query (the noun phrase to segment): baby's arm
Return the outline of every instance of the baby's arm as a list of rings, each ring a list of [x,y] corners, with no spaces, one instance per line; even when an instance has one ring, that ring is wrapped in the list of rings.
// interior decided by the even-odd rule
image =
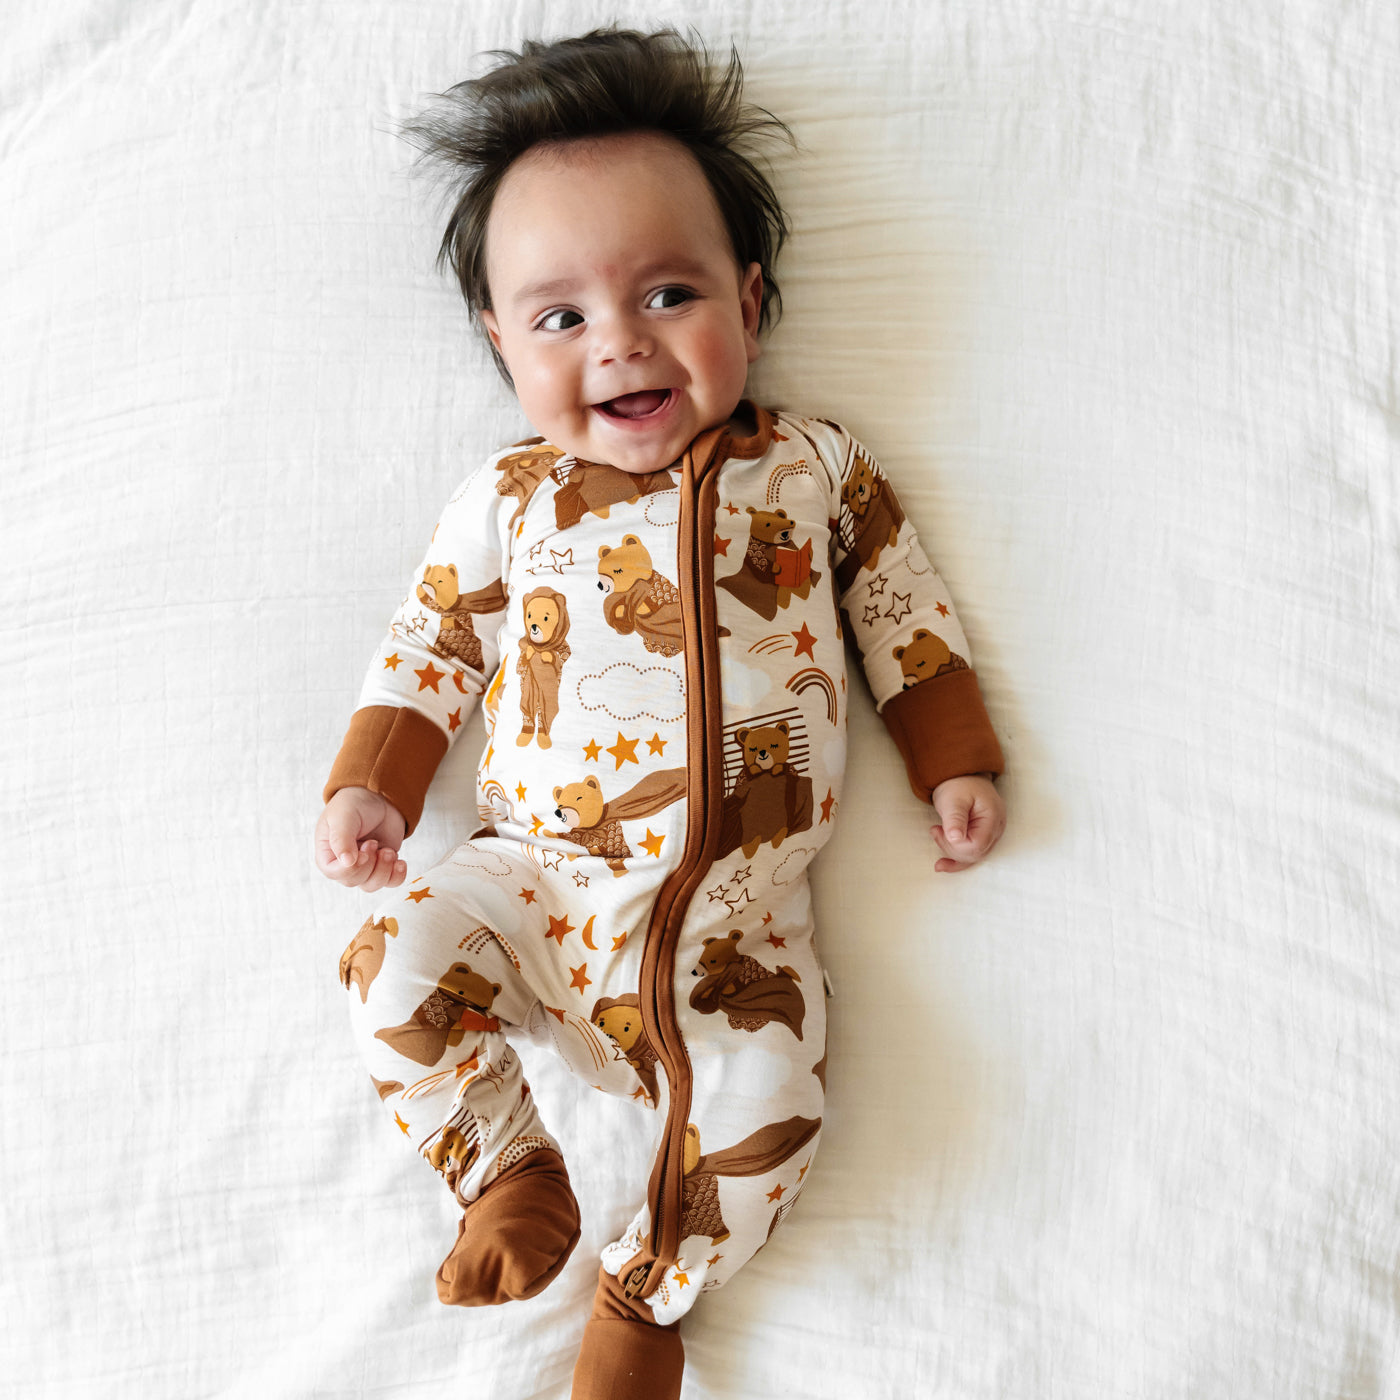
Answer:
[[[832,559],[840,607],[858,646],[877,707],[904,760],[913,792],[933,806],[940,820],[930,830],[943,855],[934,868],[942,873],[966,869],[990,852],[1005,827],[1005,807],[991,780],[1002,770],[1002,754],[985,709],[965,637],[945,585],[925,555],[888,479],[867,452],[835,425],[821,425],[812,442],[833,473],[833,518],[838,521]]]
[[[496,490],[499,474],[490,462],[466,481],[443,511],[428,550],[370,668],[323,795],[325,805],[315,828],[315,864],[324,876],[342,884],[371,891],[402,883],[407,872],[399,847],[417,824],[432,777],[497,667],[497,635],[507,603],[502,581],[507,559],[505,515],[516,503]]]

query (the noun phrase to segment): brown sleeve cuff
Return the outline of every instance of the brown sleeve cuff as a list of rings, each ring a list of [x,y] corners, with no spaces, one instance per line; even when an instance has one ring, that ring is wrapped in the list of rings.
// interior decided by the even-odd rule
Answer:
[[[324,802],[342,787],[364,787],[384,797],[404,815],[410,835],[419,822],[428,786],[448,747],[447,736],[432,722],[414,710],[389,706],[368,706],[355,711],[323,793]]]
[[[957,670],[922,682],[891,697],[879,711],[905,763],[913,792],[927,803],[934,789],[945,779],[977,773],[999,774],[1003,769],[1003,756],[986,711],[973,670]]]

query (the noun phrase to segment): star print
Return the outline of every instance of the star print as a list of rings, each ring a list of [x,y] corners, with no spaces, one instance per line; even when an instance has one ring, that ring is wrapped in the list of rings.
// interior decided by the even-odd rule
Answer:
[[[784,949],[786,945],[786,937],[774,934],[770,934],[766,940],[772,945],[774,949]]]
[[[430,887],[426,886],[421,890],[417,891],[413,891],[406,895],[406,903],[409,899],[416,903],[421,903],[424,899],[433,897],[431,893]]]
[[[740,889],[733,898],[726,898],[726,904],[730,914],[734,915],[740,906],[752,902],[752,897],[746,889]]]
[[[809,1162],[803,1166],[799,1174],[799,1182],[803,1179],[810,1165],[810,1159]]]
[[[888,578],[882,575],[878,575],[868,584],[868,590],[872,596],[878,596],[883,595],[886,586],[888,582]]]
[[[718,1253],[707,1260],[707,1267],[713,1268],[724,1256]]]
[[[605,751],[615,758],[616,768],[620,770],[624,762],[629,761],[639,763],[635,753],[636,745],[640,741],[636,739],[627,740],[619,730],[616,743]]]
[[[707,893],[711,902],[724,899],[727,892],[724,884],[719,884]]]
[[[412,619],[411,626],[411,630],[417,631],[421,632],[425,630],[428,620],[427,614],[421,612]]]
[[[590,743],[584,746],[583,750],[587,759],[596,761],[599,755],[600,749],[600,745],[595,741],[590,741]]]
[[[545,851],[540,854],[541,863],[545,869],[558,870],[564,857],[562,852],[554,851]],[[574,858],[571,854],[570,859]]]
[[[561,552],[550,549],[552,563],[547,568],[558,574],[563,574],[565,566],[571,566],[573,562],[572,549]]]
[[[385,668],[396,672],[398,665],[402,663],[402,658],[395,653],[385,658],[384,664]]]
[[[774,1190],[767,1194],[767,1198],[770,1202],[780,1200],[786,1189],[780,1184],[774,1188]]]
[[[771,912],[766,912],[761,922],[761,924],[765,925],[771,922],[773,917]]]
[[[453,732],[461,726],[461,708],[448,715],[449,725],[449,732]]]
[[[866,607],[863,617],[864,624],[872,626],[877,623],[880,615],[878,605],[872,604]]]
[[[940,602],[935,605],[937,610],[941,616],[946,618],[949,614],[949,608],[944,604]]]
[[[911,594],[902,595],[893,592],[894,606],[884,614],[897,624],[912,611],[910,603]]]
[[[731,515],[736,515],[740,513],[738,508],[731,502],[727,502],[725,508]]]
[[[547,1007],[546,1010],[555,1017],[561,1024],[565,1024],[566,1018],[566,1013],[564,1010],[551,1007]]]
[[[430,688],[436,693],[438,692],[438,684],[448,673],[444,671],[438,671],[430,661],[427,666],[414,672],[420,679],[419,691]]]
[[[821,821],[824,823],[829,822],[831,818],[831,813],[837,803],[830,787],[826,797],[821,803],[822,815]]]
[[[734,879],[737,883],[748,879],[751,874],[751,866],[746,866],[741,869],[737,870],[734,875]]]
[[[674,1275],[675,1281],[679,1287],[687,1286],[689,1282],[688,1274],[677,1271]]]
[[[648,742],[647,740],[649,753],[659,754],[663,752],[665,745],[668,741],[662,740],[657,732]]]
[[[714,539],[714,553],[717,555],[724,555],[727,559],[727,549],[732,540],[728,538],[723,538],[716,535]]]
[[[535,890],[522,888],[518,893],[518,897],[521,897],[527,905],[534,903],[536,894]]]
[[[395,1110],[395,1119],[396,1123],[402,1132],[406,1135],[409,1133],[409,1126]]]
[[[794,656],[800,656],[805,653],[808,657],[814,660],[813,647],[817,639],[814,635],[810,633],[804,620],[800,632],[792,632],[797,644],[794,651]]]
[[[565,935],[573,930],[573,926],[568,922],[567,916],[557,918],[551,915],[548,916],[549,928],[546,934],[546,938],[555,938],[562,949]]]
[[[665,839],[664,835],[654,835],[648,827],[646,839],[640,843],[643,849],[653,856],[659,858],[663,841]]]
[[[543,539],[530,548],[530,558],[533,560],[537,559],[544,546],[544,542]]]
[[[589,877],[581,872],[577,872],[573,877],[576,887],[586,888],[589,883]]]
[[[543,822],[541,817],[533,816],[531,820],[531,826],[530,835],[538,835],[542,828]]]
[[[617,951],[626,943],[628,936],[628,932],[625,932],[613,939],[612,951]]]
[[[571,986],[577,989],[582,995],[586,987],[592,984],[591,980],[586,977],[587,962],[576,968],[570,968],[572,975]]]

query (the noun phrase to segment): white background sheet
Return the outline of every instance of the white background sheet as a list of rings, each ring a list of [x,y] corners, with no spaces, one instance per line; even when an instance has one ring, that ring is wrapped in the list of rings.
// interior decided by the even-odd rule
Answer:
[[[313,876],[308,837],[362,670],[451,489],[487,451],[528,431],[432,262],[440,224],[393,124],[473,68],[478,51],[606,22],[686,22],[745,55],[752,95],[790,120],[802,145],[775,165],[797,229],[779,268],[788,310],[753,378],[759,399],[844,420],[883,460],[956,598],[1008,762],[1009,834],[979,871],[939,877],[921,809],[868,702],[853,707],[851,780],[817,891],[834,989],[827,1131],[799,1209],[750,1268],[686,1322],[687,1397],[1238,1400],[1400,1396],[1400,818],[1400,422],[1399,12],[1380,0],[1160,4],[1139,0],[705,0],[699,4],[318,0],[18,0],[0,46],[0,838],[5,974],[0,981],[0,1394],[27,1397],[437,1397],[562,1400],[593,1285],[596,1251],[627,1219],[645,1168],[649,1120],[534,1063],[531,1078],[568,1155],[585,1214],[584,1242],[559,1282],[534,1302],[474,1314],[441,1308],[431,1278],[455,1231],[449,1199],[388,1123],[351,1047],[335,965],[367,902]],[[409,856],[421,868],[469,830],[476,728],[445,765]]]

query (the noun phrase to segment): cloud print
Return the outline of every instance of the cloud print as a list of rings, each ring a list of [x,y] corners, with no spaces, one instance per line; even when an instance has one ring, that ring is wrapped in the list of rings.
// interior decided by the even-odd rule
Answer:
[[[604,667],[601,672],[585,674],[577,683],[578,700],[588,710],[603,713],[620,723],[648,719],[661,723],[681,722],[685,714],[685,700],[681,677],[675,670],[664,666],[642,667],[629,662],[617,662]]]

